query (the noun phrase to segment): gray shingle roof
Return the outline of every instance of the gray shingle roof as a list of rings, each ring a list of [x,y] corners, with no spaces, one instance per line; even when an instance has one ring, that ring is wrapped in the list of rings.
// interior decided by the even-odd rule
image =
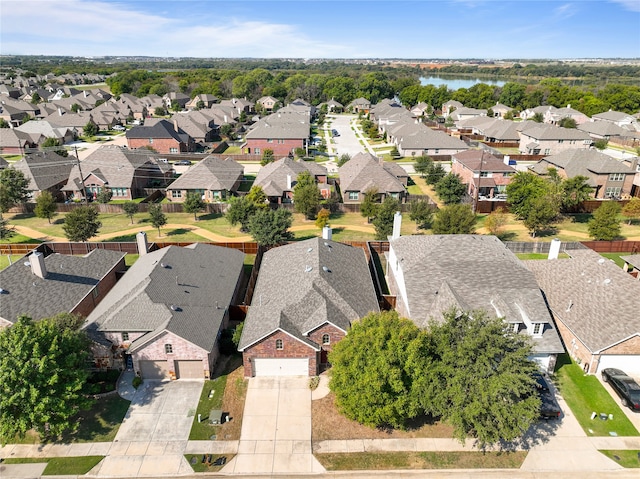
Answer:
[[[244,167],[231,158],[223,159],[216,157],[208,156],[188,170],[172,183],[168,186],[167,190],[196,189],[203,189],[213,191],[231,191],[238,180],[241,180],[244,172]]]
[[[244,254],[233,249],[203,244],[195,244],[184,248],[171,246],[141,256],[87,319],[89,329],[117,332],[124,331],[148,333],[132,343],[132,350],[141,347],[152,337],[165,329],[208,351],[212,351],[226,309],[231,302],[243,269]]]
[[[415,124],[412,119],[410,122],[405,122],[394,125],[389,129],[389,133],[396,139],[398,144],[403,150],[410,149],[421,149],[466,150],[470,147],[463,141],[440,131],[435,131],[428,127],[422,124]]]
[[[623,136],[627,135],[630,131],[624,129],[613,123],[605,121],[594,121],[590,122],[586,122],[582,124],[577,126],[577,128],[588,133],[597,135],[602,136]]]
[[[0,296],[0,317],[13,323],[20,314],[26,314],[35,319],[50,317],[62,312],[70,312],[83,298],[89,294],[103,277],[116,266],[123,257],[124,253],[101,249],[97,249],[84,256],[70,256],[58,254],[49,255],[44,261],[48,274],[44,279],[33,274],[30,266],[24,264],[28,258],[19,261],[0,272],[0,288],[7,291]]]
[[[555,167],[564,170],[568,178],[572,178],[579,175],[589,178],[591,186],[597,185],[595,179],[597,175],[616,173],[623,173],[633,175],[634,171],[623,163],[611,157],[596,150],[576,149],[562,151],[555,155],[545,157],[532,167],[533,171],[539,174],[547,174],[548,167]]]
[[[406,191],[402,182],[391,172],[382,166],[376,157],[368,153],[359,153],[339,168],[340,183],[342,192],[353,191],[358,191],[363,192],[371,187],[376,188],[381,193],[401,193]]]
[[[539,141],[542,140],[587,140],[591,139],[588,133],[577,129],[557,127],[553,125],[537,124],[535,126],[531,126],[522,130],[521,129],[522,134]]]
[[[632,255],[622,256],[621,257],[622,260],[628,263],[632,266],[637,269],[640,269],[640,254],[636,254]]]
[[[281,109],[280,111],[262,119],[253,126],[246,136],[247,139],[304,139],[309,137],[310,129],[310,123],[308,115],[290,111],[284,111]]]
[[[440,321],[444,312],[453,307],[462,310],[485,310],[491,315],[502,317],[509,323],[544,323],[543,337],[533,337],[535,353],[558,353],[564,350],[539,287],[533,275],[513,253],[507,249],[499,239],[493,236],[469,235],[426,235],[422,236],[404,236],[391,241],[391,246],[404,274],[409,314],[418,326],[425,327],[431,317]]]
[[[307,171],[314,175],[327,175],[326,169],[312,162],[296,161],[289,158],[283,158],[279,160],[271,163],[260,169],[253,186],[260,186],[267,196],[281,196],[284,191],[293,191],[287,187],[287,175],[291,175],[292,187],[300,173]]]
[[[571,259],[546,261],[525,261],[525,265],[532,271],[545,294],[547,301],[557,320],[563,322],[594,354],[634,335],[640,335],[640,283],[613,263],[590,250],[569,250]]]
[[[179,142],[188,143],[188,135],[178,127],[178,131],[176,131],[175,126],[172,122],[165,120],[160,120],[148,126],[147,125],[141,126],[135,126],[126,132],[126,138],[136,139],[157,138],[172,138]]]
[[[592,115],[593,119],[611,122],[630,121],[634,119],[633,115],[627,113],[610,110],[609,111],[596,114]]]
[[[251,306],[246,318],[239,349],[245,349],[280,328],[316,350],[319,346],[308,339],[307,334],[325,323],[329,322],[346,331],[352,322],[379,308],[363,249],[317,238],[308,240],[294,243],[273,249],[264,254]]]
[[[488,172],[517,172],[514,168],[506,164],[502,161],[484,150],[469,150],[467,151],[458,153],[452,156],[454,159],[470,170],[475,172],[480,170]]]
[[[20,160],[14,164],[15,168],[23,172],[30,181],[28,189],[32,191],[43,191],[67,180],[73,166],[77,161],[75,157],[65,158],[52,151],[46,152],[37,152],[29,153]]]

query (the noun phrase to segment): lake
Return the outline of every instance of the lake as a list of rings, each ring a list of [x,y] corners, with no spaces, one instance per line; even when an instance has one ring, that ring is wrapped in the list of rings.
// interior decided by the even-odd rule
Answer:
[[[447,78],[435,76],[431,76],[427,77],[420,77],[420,82],[422,86],[431,84],[437,87],[444,85],[450,90],[456,90],[462,88],[469,88],[476,84],[481,83],[498,86],[502,86],[507,82],[500,80],[494,80],[475,78]]]

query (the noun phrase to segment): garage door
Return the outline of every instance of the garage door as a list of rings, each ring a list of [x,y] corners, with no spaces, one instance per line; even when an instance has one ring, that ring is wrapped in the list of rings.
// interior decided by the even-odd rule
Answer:
[[[203,379],[204,375],[203,362],[200,360],[180,360],[176,362],[176,375],[178,379]]]
[[[601,357],[598,367],[598,372],[600,372],[606,368],[615,368],[620,369],[632,376],[636,377],[640,377],[640,355],[605,355]]]
[[[308,367],[309,362],[308,358],[297,359],[270,359],[258,358],[254,360],[254,372],[255,376],[309,376]]]
[[[146,360],[140,360],[139,363],[139,368],[141,375],[143,379],[152,380],[163,380],[169,378],[169,367],[167,361],[157,360],[158,361]]]

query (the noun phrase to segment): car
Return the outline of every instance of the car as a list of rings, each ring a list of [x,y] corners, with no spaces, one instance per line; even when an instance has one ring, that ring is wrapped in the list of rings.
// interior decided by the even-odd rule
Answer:
[[[192,164],[192,161],[188,160],[180,160],[176,162],[175,161],[175,165],[184,165],[188,166]]]
[[[608,383],[621,399],[622,405],[629,408],[634,411],[640,411],[640,387],[637,382],[622,370],[614,368],[604,368],[601,374],[603,381]]]
[[[111,129],[118,131],[124,131],[127,129],[124,126],[120,125],[116,125]]]
[[[339,137],[340,135],[340,133],[335,129],[333,129],[332,132],[332,136],[335,137]]]
[[[540,415],[540,419],[557,419],[561,417],[562,411],[552,391],[550,390],[548,380],[542,373],[536,373],[532,376],[535,380],[535,387],[541,400]]]

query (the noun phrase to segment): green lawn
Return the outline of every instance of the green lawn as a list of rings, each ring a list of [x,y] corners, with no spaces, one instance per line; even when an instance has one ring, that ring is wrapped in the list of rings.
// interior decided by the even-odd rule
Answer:
[[[43,475],[71,475],[76,476],[86,474],[102,460],[105,456],[82,456],[78,457],[65,457],[43,458],[8,458],[4,460],[4,464],[23,464],[48,463],[43,472]]]
[[[621,259],[621,256],[628,256],[632,254],[632,253],[627,252],[625,253],[600,253],[600,255],[604,257],[612,260],[621,268],[623,267],[625,262]]]
[[[43,242],[20,234],[15,234],[9,238],[1,240],[0,243],[5,244],[39,244]]]
[[[626,468],[640,468],[640,450],[600,450],[601,453],[620,464],[622,466]]]
[[[548,258],[548,254],[542,253],[516,253],[517,257],[522,260],[545,260]],[[561,259],[567,259],[571,257],[566,253],[559,253],[558,258]]]
[[[125,264],[127,268],[131,266],[136,262],[140,255],[136,254],[127,253],[125,256]]]
[[[195,415],[189,438],[191,440],[210,440],[211,435],[216,434],[216,427],[209,424],[209,416],[211,409],[221,409],[224,391],[227,379],[227,375],[223,375],[213,380],[204,381],[204,385]],[[201,414],[201,422],[198,422],[198,414]],[[210,391],[214,392],[210,398]]]
[[[520,468],[527,455],[526,451],[508,452],[487,452],[465,451],[446,452],[439,451],[435,452],[371,452],[315,454],[319,462],[329,471],[342,470],[377,470],[400,469],[515,469]]]
[[[73,434],[67,434],[62,437],[63,442],[109,442],[113,441],[121,423],[129,407],[130,402],[115,395],[96,400],[92,408],[87,411],[83,411],[79,416],[79,428],[77,432]]]
[[[0,258],[0,270],[2,270],[6,268],[11,264],[9,262],[14,263],[19,260],[24,256],[22,255],[1,255]]]
[[[618,436],[636,436],[640,435],[634,426],[624,414],[616,402],[606,390],[594,375],[586,375],[580,366],[574,363],[567,354],[559,355],[556,369],[557,383],[560,392],[576,417],[581,426],[589,436],[608,436],[614,433]],[[591,419],[592,412],[599,413],[613,414],[613,419],[603,421],[598,417]]]

